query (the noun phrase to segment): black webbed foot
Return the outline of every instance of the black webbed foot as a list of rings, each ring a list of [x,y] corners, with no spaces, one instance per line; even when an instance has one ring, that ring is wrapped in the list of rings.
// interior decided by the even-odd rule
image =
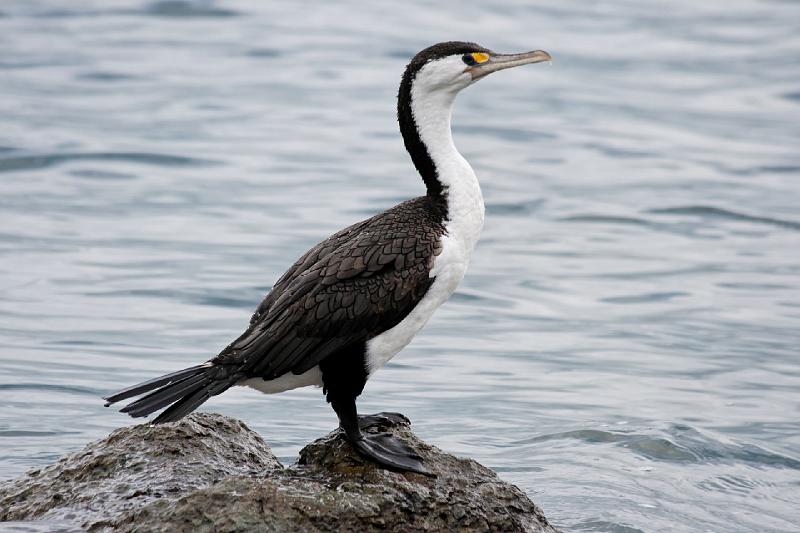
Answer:
[[[405,416],[400,413],[390,412],[383,412],[369,415],[358,415],[358,421],[360,429],[364,429],[369,427],[376,426],[410,425],[410,420]]]
[[[392,470],[408,471],[426,475],[434,474],[423,465],[422,458],[400,439],[389,433],[372,434],[368,433],[361,433],[359,438],[351,439],[348,435],[348,439],[360,455]]]
[[[379,413],[374,415],[358,416],[354,397],[346,395],[342,396],[334,395],[329,391],[330,401],[339,418],[341,428],[344,432],[347,440],[361,456],[391,470],[400,471],[409,471],[425,475],[436,476],[425,467],[421,457],[401,439],[390,433],[376,433],[364,432],[361,428],[368,428],[382,430],[399,425],[408,426],[410,421],[400,413]]]

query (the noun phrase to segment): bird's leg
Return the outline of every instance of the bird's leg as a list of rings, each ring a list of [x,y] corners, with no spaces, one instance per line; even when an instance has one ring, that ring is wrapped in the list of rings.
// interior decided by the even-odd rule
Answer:
[[[421,457],[400,439],[389,433],[382,433],[374,434],[362,432],[356,408],[355,398],[346,396],[331,399],[331,404],[339,418],[340,426],[344,432],[347,439],[356,451],[362,456],[392,470],[407,471],[428,475],[432,474],[423,464]]]

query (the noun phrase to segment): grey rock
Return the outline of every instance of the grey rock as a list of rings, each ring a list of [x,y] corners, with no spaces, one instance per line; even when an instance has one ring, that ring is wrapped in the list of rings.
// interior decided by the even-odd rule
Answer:
[[[356,455],[338,429],[303,448],[298,463],[287,469],[280,464],[261,437],[237,420],[215,414],[196,413],[177,423],[156,426],[142,425],[123,428],[54,464],[0,485],[0,521],[44,520],[69,530],[68,524],[91,531],[153,532],[340,531],[501,531],[556,532],[539,509],[520,489],[499,479],[494,472],[472,460],[454,457],[418,439],[411,431],[407,418],[386,413],[365,429],[369,432],[388,431],[407,441],[423,458],[436,477],[386,471]]]

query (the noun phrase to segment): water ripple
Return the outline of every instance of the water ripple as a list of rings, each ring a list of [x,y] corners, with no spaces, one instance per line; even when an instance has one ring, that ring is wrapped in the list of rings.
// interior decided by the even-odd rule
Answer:
[[[658,292],[624,296],[600,298],[599,301],[610,303],[624,304],[643,303],[655,303],[667,301],[683,296],[688,296],[689,293],[681,291],[676,291],[672,292]]]
[[[173,0],[161,0],[149,3],[146,9],[146,13],[152,15],[174,17],[234,17],[241,14],[234,10],[221,8],[214,6],[213,2],[207,1]]]
[[[97,297],[117,299],[123,297],[143,298],[147,300],[167,299],[195,305],[223,307],[238,309],[249,309],[254,308],[267,291],[263,288],[228,289],[214,290],[205,289],[185,289],[181,290],[175,289],[138,289],[103,291],[94,291],[86,294]]]
[[[43,169],[66,162],[86,160],[99,161],[119,161],[162,166],[206,166],[216,164],[215,161],[191,157],[152,153],[98,152],[96,153],[71,153],[49,154],[20,156],[0,158],[0,172],[8,172],[38,170]]]
[[[68,520],[37,520],[35,521],[13,521],[3,522],[2,529],[4,533],[85,533],[85,529],[75,522]]]
[[[571,222],[603,223],[650,227],[654,227],[655,225],[648,221],[640,218],[631,217],[600,215],[573,215],[559,218],[560,221]]]
[[[89,395],[97,398],[101,393],[101,389],[66,385],[60,385],[36,383],[0,383],[0,391],[6,391],[27,390],[49,392],[54,392],[84,395]]]
[[[726,462],[750,464],[754,466],[767,465],[791,469],[800,470],[800,460],[784,455],[772,452],[751,444],[724,443],[687,426],[672,426],[665,436],[628,432],[587,429],[569,431],[538,436],[525,440],[519,444],[532,444],[564,439],[576,439],[588,444],[600,444],[611,443],[622,447],[650,460],[670,462],[687,462],[701,464],[712,462]]]
[[[650,209],[647,212],[655,214],[696,216],[708,219],[724,219],[751,222],[772,225],[793,230],[800,230],[800,222],[791,221],[768,217],[750,215],[711,206],[705,206],[700,205],[692,206]]]
[[[548,48],[556,62],[497,74],[459,94],[453,118],[455,141],[482,181],[487,223],[464,282],[413,343],[371,380],[360,400],[362,410],[397,410],[410,415],[420,436],[452,452],[491,465],[530,494],[565,531],[702,531],[795,533],[799,520],[797,419],[800,383],[797,352],[800,315],[798,105],[797,24],[800,2],[742,0],[730,3],[673,0],[668,10],[629,0],[484,1],[477,34],[473,9],[407,0],[401,25],[387,7],[369,2],[249,2],[242,0],[128,0],[75,2],[14,0],[2,2],[0,77],[0,288],[0,428],[4,430],[0,478],[17,476],[130,422],[98,401],[101,392],[196,363],[238,334],[269,283],[320,238],[422,191],[396,128],[396,83],[410,56],[424,44],[464,36],[497,50]],[[267,398],[238,389],[215,398],[206,407],[241,418],[265,435],[280,457],[293,458],[301,446],[333,428],[335,417],[315,389]]]

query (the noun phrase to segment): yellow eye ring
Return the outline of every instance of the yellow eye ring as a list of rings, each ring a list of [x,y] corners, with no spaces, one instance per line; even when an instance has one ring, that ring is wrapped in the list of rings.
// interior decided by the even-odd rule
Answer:
[[[472,53],[471,55],[474,60],[478,63],[484,63],[488,61],[490,57],[489,54],[485,53]]]

